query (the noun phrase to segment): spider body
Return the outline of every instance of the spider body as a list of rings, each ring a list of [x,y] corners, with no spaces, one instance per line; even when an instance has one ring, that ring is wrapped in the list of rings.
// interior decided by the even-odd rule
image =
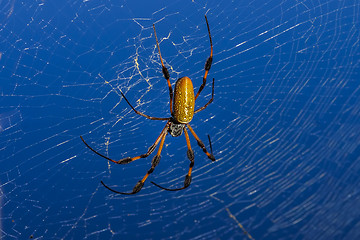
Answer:
[[[169,121],[170,123],[168,130],[172,137],[176,137],[180,136],[184,132],[185,124],[190,122],[192,119],[194,114],[195,98],[193,86],[191,79],[187,77],[182,77],[176,81],[175,86],[173,101],[173,111],[172,116]]]
[[[185,124],[181,123],[177,123],[174,118],[171,118],[169,122],[170,122],[170,123],[168,131],[171,135],[171,136],[176,137],[180,136],[181,135],[182,135],[184,127],[185,127]]]
[[[174,93],[173,108],[173,113],[172,115],[175,121],[185,124],[190,122],[192,119],[194,114],[195,98],[193,86],[191,79],[187,77],[182,77],[176,81]]]
[[[189,124],[193,118],[194,114],[203,110],[213,101],[214,95],[214,78],[212,82],[212,98],[203,106],[194,111],[195,102],[201,92],[205,86],[208,73],[211,67],[213,56],[213,46],[207,17],[205,16],[209,37],[211,49],[210,55],[205,64],[205,72],[203,77],[203,81],[195,96],[193,85],[191,79],[187,77],[183,77],[177,80],[175,84],[175,90],[173,91],[170,81],[170,75],[163,62],[161,54],[158,40],[156,35],[155,26],[153,25],[156,42],[162,67],[162,73],[168,84],[170,99],[170,111],[171,117],[162,118],[149,116],[135,109],[121,91],[120,92],[122,96],[135,113],[151,120],[155,120],[168,121],[153,145],[151,145],[146,153],[135,157],[128,157],[118,160],[114,160],[98,152],[88,145],[80,135],[80,137],[84,144],[92,151],[96,154],[116,164],[126,164],[142,158],[146,158],[155,151],[158,144],[159,146],[156,155],[152,158],[151,167],[140,181],[139,180],[130,193],[116,191],[101,182],[106,188],[115,193],[128,195],[136,193],[140,191],[149,175],[153,173],[155,167],[159,164],[161,156],[161,152],[165,141],[165,137],[169,134],[174,137],[178,137],[184,133],[187,146],[187,157],[190,162],[188,173],[185,177],[183,187],[174,189],[165,188],[153,182],[150,182],[161,189],[172,191],[177,191],[189,187],[192,179],[192,169],[194,165],[194,153],[191,147],[189,136],[187,129],[189,129],[200,147],[210,160],[215,161],[215,158],[212,153],[212,148],[210,138],[208,135],[210,147],[210,154],[206,149],[205,145],[199,138]]]

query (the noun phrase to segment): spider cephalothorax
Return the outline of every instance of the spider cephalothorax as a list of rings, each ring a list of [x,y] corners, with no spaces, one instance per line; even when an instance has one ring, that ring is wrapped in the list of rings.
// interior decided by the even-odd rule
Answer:
[[[173,117],[170,121],[169,119],[170,124],[168,130],[168,132],[172,135],[170,136],[177,137],[179,136],[182,135],[184,127],[185,127],[185,124],[181,123],[178,123],[174,122]]]
[[[180,188],[172,189],[165,188],[153,182],[152,183],[158,187],[170,191],[176,191],[184,189],[190,185],[192,177],[191,178],[192,169],[194,165],[194,153],[191,147],[189,136],[187,130],[188,128],[203,151],[212,161],[216,161],[212,153],[211,141],[209,136],[210,150],[210,154],[206,149],[204,143],[199,138],[189,124],[193,117],[196,113],[203,110],[213,101],[214,95],[214,78],[212,82],[212,98],[203,106],[194,111],[195,101],[205,86],[208,73],[211,67],[213,56],[213,49],[211,35],[207,17],[205,16],[210,42],[211,50],[210,55],[205,64],[205,71],[202,83],[196,95],[194,95],[193,85],[191,79],[187,77],[183,77],[178,79],[175,84],[175,90],[173,91],[170,81],[170,75],[163,62],[155,29],[155,25],[153,25],[154,33],[161,63],[163,75],[167,82],[169,88],[170,102],[170,111],[171,117],[163,118],[149,116],[136,110],[121,91],[120,92],[122,96],[135,113],[145,117],[151,120],[157,120],[168,121],[153,145],[149,147],[147,153],[134,157],[127,157],[116,161],[98,152],[89,146],[81,136],[80,136],[85,145],[92,151],[98,155],[112,162],[119,164],[126,164],[138,159],[147,157],[155,150],[157,145],[160,143],[157,153],[153,158],[151,165],[151,167],[143,178],[138,182],[130,193],[116,191],[107,186],[101,181],[104,186],[111,191],[116,193],[129,195],[134,194],[140,191],[149,175],[154,171],[155,167],[159,164],[161,152],[164,144],[166,136],[169,132],[171,136],[176,137],[180,136],[184,132],[188,149],[187,152],[187,156],[190,161],[189,169],[184,181],[184,186]]]

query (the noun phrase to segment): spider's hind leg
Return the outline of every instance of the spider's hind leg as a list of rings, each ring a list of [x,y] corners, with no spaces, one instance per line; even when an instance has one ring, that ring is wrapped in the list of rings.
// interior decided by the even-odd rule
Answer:
[[[161,61],[162,66],[162,70],[164,77],[167,81],[168,86],[169,90],[170,102],[170,112],[172,115],[173,111],[172,107],[173,95],[173,90],[170,81],[170,75],[167,68],[165,66],[163,62],[159,45],[156,33],[155,27],[154,23],[153,25],[154,33],[158,50],[159,54],[159,57]]]
[[[210,29],[206,15],[205,14],[205,18],[207,26],[209,37],[211,50],[210,55],[207,60],[205,64],[205,72],[203,78],[203,82],[199,88],[199,89],[195,97],[195,101],[196,100],[203,89],[205,87],[206,83],[207,76],[212,64],[213,58],[213,49],[212,40],[211,36]]]
[[[147,118],[151,120],[162,120],[160,121],[170,120],[170,118],[166,118],[154,117],[147,115],[135,109],[129,101],[121,90],[120,91],[120,92],[122,96],[125,100],[135,113],[139,115]]]

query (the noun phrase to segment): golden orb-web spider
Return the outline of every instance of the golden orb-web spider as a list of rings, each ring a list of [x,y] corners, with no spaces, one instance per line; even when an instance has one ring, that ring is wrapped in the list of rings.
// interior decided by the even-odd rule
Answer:
[[[156,146],[160,143],[157,153],[152,160],[151,168],[147,172],[143,179],[138,182],[130,193],[116,191],[101,182],[106,188],[115,193],[129,195],[137,193],[142,189],[145,181],[159,163],[160,159],[160,155],[164,144],[166,135],[169,133],[174,137],[178,137],[184,132],[188,149],[187,152],[187,156],[190,161],[188,173],[185,178],[183,187],[175,189],[169,189],[152,182],[151,183],[162,189],[170,191],[177,191],[187,188],[190,184],[192,179],[191,175],[194,164],[194,153],[191,147],[188,133],[186,128],[188,128],[197,141],[198,144],[209,158],[215,162],[215,158],[212,153],[212,148],[210,138],[208,135],[211,153],[207,151],[203,142],[199,138],[189,124],[192,119],[194,114],[203,110],[213,101],[214,95],[214,78],[212,82],[212,97],[204,106],[194,111],[195,101],[205,86],[208,73],[211,67],[213,56],[213,48],[209,25],[206,15],[205,16],[210,41],[211,51],[205,65],[205,71],[202,83],[195,97],[192,81],[187,77],[182,77],[176,81],[174,93],[170,82],[170,76],[168,71],[163,62],[154,24],[153,25],[154,33],[159,54],[162,66],[162,70],[164,77],[167,81],[170,97],[170,109],[171,117],[165,118],[152,117],[136,110],[130,103],[123,93],[120,91],[122,96],[135,113],[145,117],[151,120],[157,120],[168,121],[153,145],[149,147],[147,153],[134,157],[127,157],[116,161],[98,152],[88,145],[80,135],[81,139],[89,149],[98,155],[112,162],[119,164],[126,164],[138,159],[147,157],[155,150]]]

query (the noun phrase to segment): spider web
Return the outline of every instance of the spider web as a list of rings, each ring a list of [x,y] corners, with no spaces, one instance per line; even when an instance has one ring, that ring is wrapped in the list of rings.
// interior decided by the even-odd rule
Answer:
[[[10,0],[0,2],[0,95],[0,238],[11,239],[183,239],[358,239],[360,235],[360,160],[360,133],[359,44],[360,5],[358,1],[174,1],[170,3],[149,1],[51,1],[35,0],[23,1]],[[115,195],[100,185],[100,180],[119,191],[130,191],[149,169],[152,156],[126,165],[110,164],[86,148],[80,139],[80,134],[96,150],[114,159],[143,154],[158,136],[165,122],[149,120],[135,114],[120,95],[120,88],[137,109],[152,116],[169,117],[168,87],[162,75],[152,27],[155,23],[164,61],[169,70],[172,84],[181,76],[191,77],[196,91],[201,84],[206,58],[211,54],[204,14],[208,16],[214,47],[214,59],[206,87],[196,102],[197,107],[203,106],[211,97],[211,80],[215,77],[215,100],[207,109],[195,115],[191,125],[207,146],[207,133],[211,136],[216,162],[212,163],[191,138],[195,159],[192,186],[184,191],[174,192],[163,191],[152,185],[150,181],[173,188],[182,186],[189,164],[184,136],[174,138],[167,136],[160,163],[139,194],[132,196]]]

